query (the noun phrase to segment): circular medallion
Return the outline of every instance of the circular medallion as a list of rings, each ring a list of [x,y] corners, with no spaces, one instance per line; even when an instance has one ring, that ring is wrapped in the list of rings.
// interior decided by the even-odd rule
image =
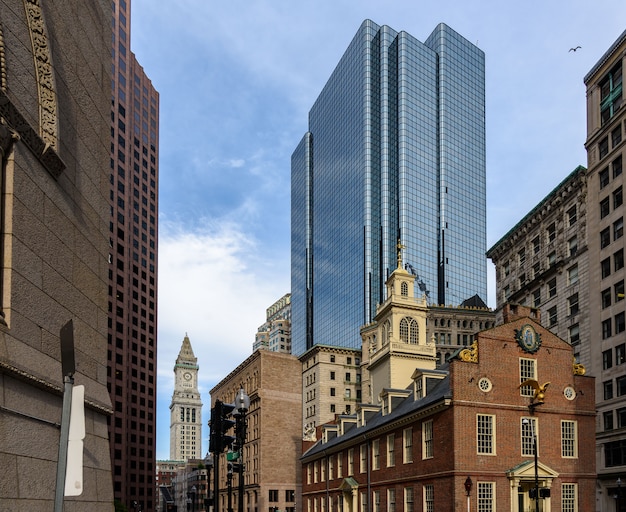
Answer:
[[[484,377],[480,379],[479,378],[478,385],[479,389],[485,393],[491,391],[492,387],[492,383],[491,382],[488,378]]]
[[[187,372],[183,375],[185,379],[185,380],[189,381],[192,377],[191,373]]]
[[[564,390],[563,393],[566,399],[570,400],[574,400],[575,397],[576,399],[576,392],[571,386],[567,386]]]
[[[539,348],[541,344],[540,336],[535,330],[533,326],[529,324],[524,324],[520,330],[516,331],[516,339],[519,345],[523,350],[527,352],[532,353],[536,352]]]

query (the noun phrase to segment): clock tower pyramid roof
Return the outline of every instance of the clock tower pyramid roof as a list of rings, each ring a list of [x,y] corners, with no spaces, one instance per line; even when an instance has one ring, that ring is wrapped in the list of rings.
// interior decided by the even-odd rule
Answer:
[[[197,367],[197,359],[194,354],[188,335],[186,334],[183,340],[181,348],[178,356],[176,360],[176,366]]]

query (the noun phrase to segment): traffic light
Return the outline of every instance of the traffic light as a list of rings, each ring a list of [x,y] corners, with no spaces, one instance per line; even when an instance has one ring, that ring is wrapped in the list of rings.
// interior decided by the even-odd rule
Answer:
[[[227,464],[227,468],[228,474],[243,474],[243,473],[245,469],[244,464],[239,462],[228,462]]]
[[[548,488],[542,488],[539,490],[540,496],[540,498],[549,498],[551,495],[551,490]]]
[[[228,433],[236,423],[235,420],[229,418],[234,407],[234,404],[226,404],[216,399],[215,406],[211,409],[210,430],[210,436],[209,451],[219,454],[232,445],[236,438]]]
[[[535,487],[531,487],[529,491],[529,498],[532,499],[536,499],[537,495],[537,490]]]

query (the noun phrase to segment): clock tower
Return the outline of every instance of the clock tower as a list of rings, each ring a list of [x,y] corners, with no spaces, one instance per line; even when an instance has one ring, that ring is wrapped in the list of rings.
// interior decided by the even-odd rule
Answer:
[[[198,373],[199,367],[188,336],[186,334],[174,367],[175,383],[170,409],[170,460],[185,461],[192,458],[198,459],[202,457],[202,404],[198,386]]]

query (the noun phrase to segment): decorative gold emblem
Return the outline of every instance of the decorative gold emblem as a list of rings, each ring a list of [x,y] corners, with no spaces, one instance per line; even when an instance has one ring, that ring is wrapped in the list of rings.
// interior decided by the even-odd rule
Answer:
[[[544,404],[545,394],[546,390],[550,384],[550,382],[547,382],[541,385],[535,379],[529,379],[521,383],[519,387],[523,387],[528,386],[532,387],[534,391],[533,397],[533,401],[537,404]]]
[[[462,350],[459,354],[459,358],[463,361],[467,362],[478,363],[478,350],[477,341],[474,341],[470,347]]]
[[[515,336],[516,340],[521,348],[525,351],[529,353],[535,353],[539,348],[541,344],[541,338],[539,334],[535,331],[534,327],[530,324],[525,324],[519,330],[515,330]]]
[[[573,374],[576,375],[585,375],[586,371],[586,370],[583,364],[577,363],[575,357],[573,357]]]

